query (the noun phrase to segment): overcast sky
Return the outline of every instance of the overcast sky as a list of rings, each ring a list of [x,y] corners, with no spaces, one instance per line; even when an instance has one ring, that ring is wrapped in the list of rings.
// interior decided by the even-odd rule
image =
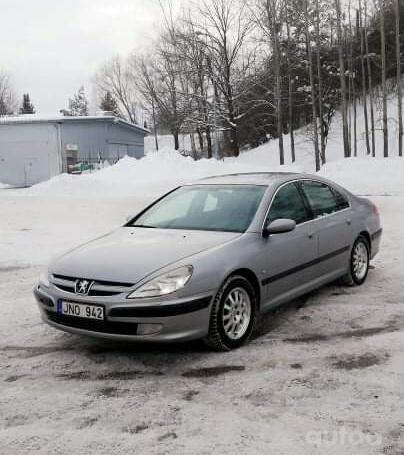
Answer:
[[[162,18],[157,0],[1,0],[1,8],[2,24],[0,28],[0,68],[10,73],[16,91],[20,96],[24,91],[29,93],[38,113],[47,114],[57,113],[61,108],[67,107],[68,99],[81,85],[85,86],[89,98],[92,97],[92,76],[101,63],[117,53],[126,54],[133,49],[149,46],[160,26]]]

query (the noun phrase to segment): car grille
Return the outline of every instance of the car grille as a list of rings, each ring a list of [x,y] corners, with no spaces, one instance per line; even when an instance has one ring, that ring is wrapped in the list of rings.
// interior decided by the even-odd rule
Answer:
[[[123,293],[127,293],[134,285],[130,283],[115,282],[92,280],[89,279],[89,281],[94,281],[87,295],[96,297],[111,296],[117,295]],[[51,281],[54,286],[63,291],[70,293],[75,294],[75,283],[79,278],[72,277],[61,275],[55,274],[51,276]]]
[[[45,311],[47,319],[61,325],[74,328],[100,333],[127,335],[136,335],[137,333],[138,323],[129,323],[105,321],[90,320],[82,318],[66,316],[50,311]]]

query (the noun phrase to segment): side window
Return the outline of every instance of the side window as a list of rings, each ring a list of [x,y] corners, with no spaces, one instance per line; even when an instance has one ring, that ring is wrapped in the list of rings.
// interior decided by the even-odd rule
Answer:
[[[336,197],[334,192],[329,186],[325,184],[320,182],[310,181],[302,181],[302,187],[310,205],[315,219],[330,214],[334,213],[341,210],[338,206]]]
[[[335,195],[338,210],[343,210],[347,208],[349,208],[349,203],[346,197],[339,192],[337,190],[333,189],[334,197]]]
[[[298,224],[308,221],[310,218],[305,206],[303,200],[297,187],[294,183],[290,183],[281,188],[276,194],[271,206],[267,223],[279,219],[292,219]]]

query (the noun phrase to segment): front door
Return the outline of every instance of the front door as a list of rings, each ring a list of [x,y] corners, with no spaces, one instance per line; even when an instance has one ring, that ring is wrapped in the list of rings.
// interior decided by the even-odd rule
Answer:
[[[262,283],[264,287],[264,310],[281,303],[303,293],[308,288],[315,278],[314,268],[317,257],[317,234],[311,222],[311,216],[296,182],[291,182],[281,187],[275,195],[270,206],[266,223],[267,225],[277,219],[293,219],[297,225],[294,231],[287,233],[270,235],[267,239],[263,239],[264,245],[263,252],[266,262],[266,267]]]

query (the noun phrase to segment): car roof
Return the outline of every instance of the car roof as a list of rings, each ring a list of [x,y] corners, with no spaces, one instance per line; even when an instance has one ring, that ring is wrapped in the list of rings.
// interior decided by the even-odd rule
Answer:
[[[195,185],[201,184],[222,185],[233,185],[237,184],[242,185],[263,185],[267,186],[286,181],[300,178],[303,174],[288,172],[257,172],[253,173],[238,173],[207,177],[192,183]]]

